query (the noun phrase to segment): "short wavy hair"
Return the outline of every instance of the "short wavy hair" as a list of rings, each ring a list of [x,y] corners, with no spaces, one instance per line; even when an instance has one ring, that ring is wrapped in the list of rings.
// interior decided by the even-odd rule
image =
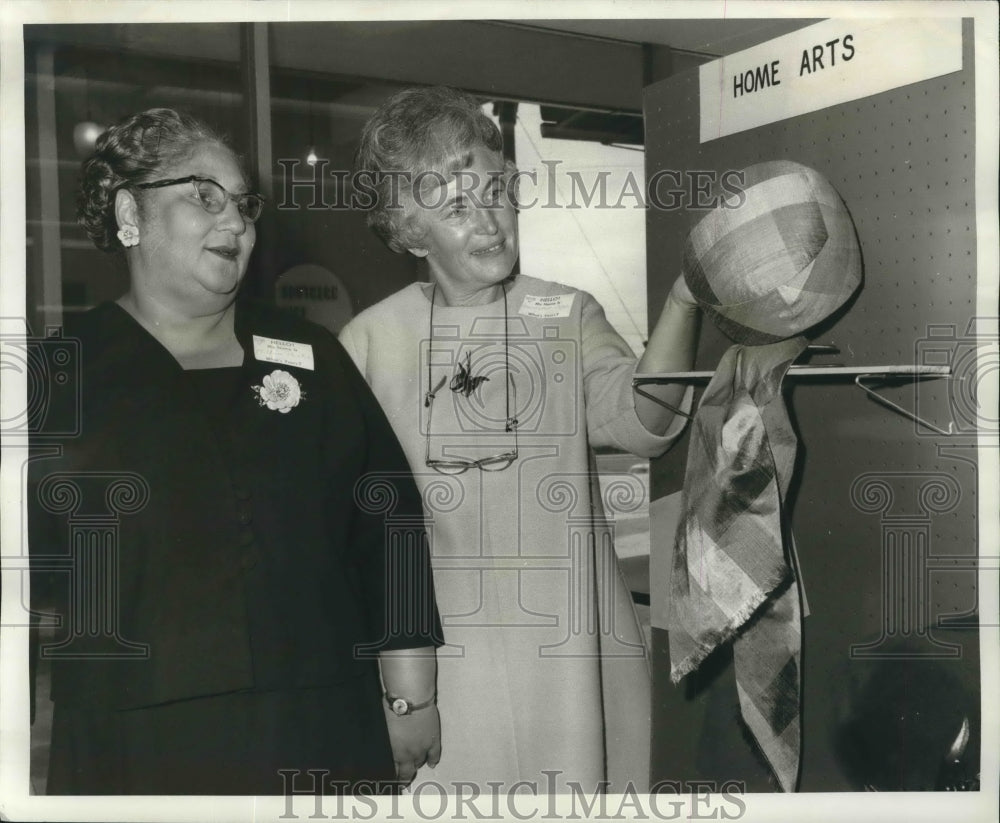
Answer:
[[[101,134],[96,142],[94,154],[83,163],[77,203],[77,219],[97,248],[109,253],[119,251],[123,248],[117,237],[118,226],[115,211],[115,199],[117,190],[155,179],[166,169],[184,160],[206,143],[218,144],[233,152],[227,140],[202,121],[189,114],[166,108],[153,108],[127,117]],[[136,196],[141,209],[143,198]]]
[[[406,205],[410,191],[408,182],[425,172],[447,173],[468,165],[467,155],[477,148],[482,147],[503,157],[503,141],[499,128],[482,110],[480,103],[468,93],[444,86],[405,89],[396,93],[383,102],[364,126],[355,160],[355,178],[369,185],[374,199],[366,215],[367,223],[390,249],[398,253],[419,245],[424,236]]]

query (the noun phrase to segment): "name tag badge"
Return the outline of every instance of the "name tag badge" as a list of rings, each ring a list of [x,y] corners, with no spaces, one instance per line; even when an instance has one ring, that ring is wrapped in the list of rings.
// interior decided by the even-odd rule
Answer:
[[[254,355],[257,360],[276,363],[309,370],[314,370],[314,359],[312,345],[253,335]]]
[[[519,310],[519,314],[536,318],[563,318],[569,316],[575,295],[571,294],[540,296],[526,295]]]

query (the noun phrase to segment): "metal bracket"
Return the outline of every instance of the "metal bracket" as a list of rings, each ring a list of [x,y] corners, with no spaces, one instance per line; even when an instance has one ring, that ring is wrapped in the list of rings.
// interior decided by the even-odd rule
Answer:
[[[954,435],[954,423],[949,421],[947,431],[929,422],[878,393],[868,382],[882,385],[891,380],[915,380],[951,377],[951,368],[946,366],[889,365],[883,366],[852,367],[837,365],[826,365],[818,366],[793,364],[787,371],[785,380],[794,380],[808,378],[829,379],[851,377],[856,385],[878,402],[933,432],[946,436]],[[634,374],[633,379],[633,388],[635,392],[688,419],[693,419],[693,415],[682,411],[641,389],[642,384],[663,384],[675,382],[692,383],[707,381],[713,377],[715,371],[688,371],[653,374]],[[837,346],[809,345],[805,353],[820,354],[838,354]]]
[[[694,415],[684,411],[649,393],[640,388],[640,384],[634,380],[633,385],[634,392],[652,401],[669,410],[690,420],[694,420]]]
[[[954,423],[950,420],[946,431],[904,408],[880,394],[862,381],[869,380],[877,381],[878,385],[885,385],[884,375],[876,374],[860,374],[855,377],[854,383],[872,398],[900,414],[912,420],[918,424],[936,433],[947,436],[953,435]]]

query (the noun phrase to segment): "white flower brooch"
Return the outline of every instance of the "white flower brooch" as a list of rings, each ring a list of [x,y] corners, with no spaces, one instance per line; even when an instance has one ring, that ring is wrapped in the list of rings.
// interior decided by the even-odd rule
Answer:
[[[300,400],[305,398],[305,394],[296,378],[285,370],[276,370],[263,378],[263,385],[255,385],[251,387],[257,397],[259,405],[264,406],[271,410],[276,410],[282,413],[286,413],[299,404]]]

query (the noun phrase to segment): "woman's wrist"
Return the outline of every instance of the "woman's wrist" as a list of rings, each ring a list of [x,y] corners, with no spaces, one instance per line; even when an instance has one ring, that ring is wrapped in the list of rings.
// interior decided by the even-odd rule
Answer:
[[[397,694],[387,689],[384,694],[384,701],[389,711],[396,716],[408,716],[417,712],[431,708],[436,706],[436,692],[426,699],[420,700],[413,699],[408,696]]]
[[[668,295],[668,300],[672,300],[677,306],[690,313],[697,312],[700,308],[699,304],[687,284],[683,273],[674,282]]]
[[[390,703],[393,699],[402,698],[414,706],[419,706],[430,705],[436,703],[437,697],[437,690],[432,688],[428,690],[426,687],[415,687],[410,689],[404,688],[392,688],[387,685],[383,692],[385,697]]]
[[[384,651],[380,655],[380,665],[384,692],[394,698],[400,697],[415,705],[436,700],[436,658],[433,647],[424,648]]]

